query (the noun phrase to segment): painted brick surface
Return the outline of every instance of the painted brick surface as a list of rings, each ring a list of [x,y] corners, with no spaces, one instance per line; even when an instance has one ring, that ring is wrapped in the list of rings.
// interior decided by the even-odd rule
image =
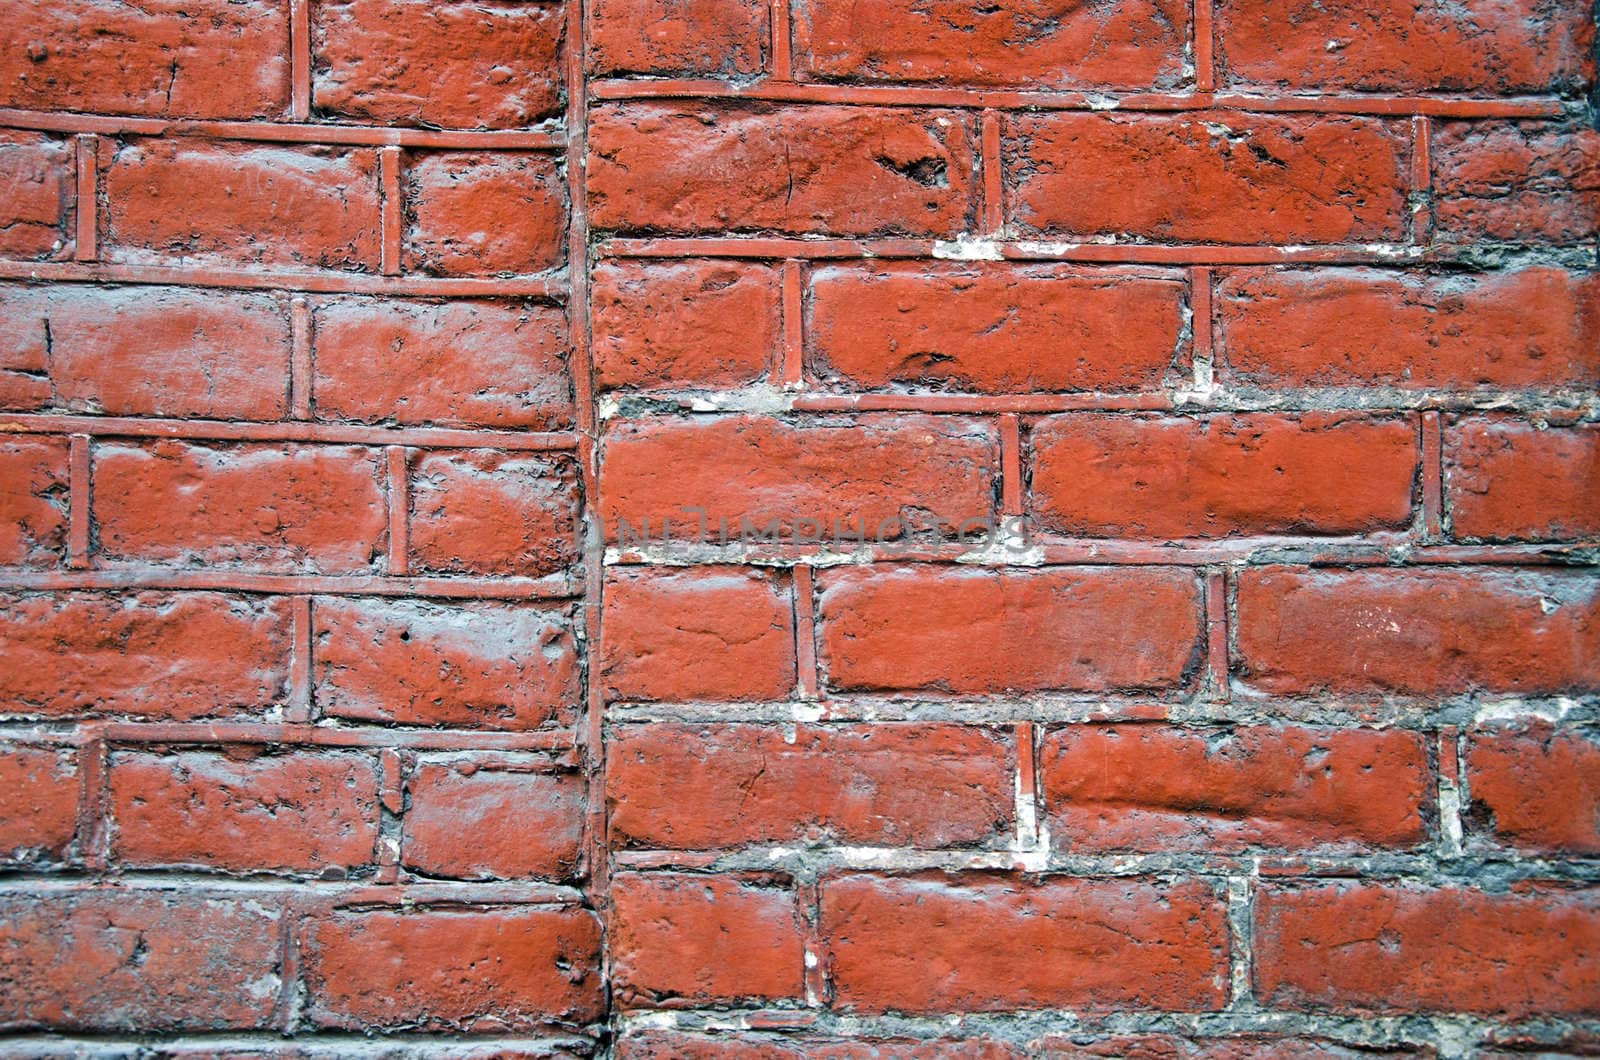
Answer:
[[[1504,1060],[1593,1055],[1600,1040],[1600,189],[1595,10],[1587,0],[987,0],[11,0],[0,54],[0,1055],[27,1057],[731,1058]]]

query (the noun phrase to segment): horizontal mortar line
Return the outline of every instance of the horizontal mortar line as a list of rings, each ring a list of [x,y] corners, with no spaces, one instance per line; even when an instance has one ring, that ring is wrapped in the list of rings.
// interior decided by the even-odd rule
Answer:
[[[432,1047],[446,1057],[463,1045],[490,1050],[485,1056],[516,1056],[531,1055],[557,1057],[568,1055],[551,1050],[582,1049],[584,1056],[592,1055],[595,1040],[578,1032],[562,1032],[540,1037],[537,1032],[515,1036],[469,1031],[418,1033],[407,1029],[400,1038],[302,1026],[289,1035],[280,1030],[171,1031],[167,1033],[63,1030],[16,1031],[0,1032],[0,1053],[8,1046],[51,1045],[81,1050],[70,1055],[97,1056],[106,1045],[135,1044],[135,1052],[154,1049],[157,1055],[169,1055],[163,1050],[201,1048],[225,1054],[247,1050],[249,1055],[293,1057],[297,1046],[339,1046],[338,1056],[383,1058],[389,1060],[398,1055],[419,1055],[411,1050]],[[67,1053],[55,1052],[43,1055],[59,1056]]]
[[[336,273],[231,267],[0,261],[0,280],[70,283],[115,283],[293,291],[316,293],[438,297],[525,298],[556,302],[565,298],[566,279],[548,276],[496,277],[471,277],[383,276],[361,273]]]
[[[337,905],[388,905],[461,902],[473,904],[570,905],[582,902],[582,892],[575,887],[536,881],[435,881],[376,884],[366,880],[329,880],[261,874],[243,877],[190,869],[170,872],[122,871],[111,877],[90,873],[7,871],[0,879],[0,892],[21,892],[44,894],[182,889],[210,896],[248,895],[262,900],[278,896],[312,905],[331,901]]]
[[[373,446],[391,445],[430,449],[477,448],[532,452],[576,450],[579,436],[572,432],[519,432],[487,429],[411,427],[394,427],[297,421],[234,421],[102,416],[74,414],[0,414],[0,434],[80,434],[104,438],[158,438],[219,441],[278,441]]]
[[[1385,697],[1379,695],[1313,696],[1299,697],[1268,695],[1240,686],[1231,702],[1206,700],[1178,692],[1170,702],[1156,695],[1047,692],[942,697],[926,693],[826,693],[818,700],[698,703],[611,703],[605,710],[609,726],[644,724],[810,724],[937,723],[985,727],[1030,722],[1048,725],[1157,724],[1177,726],[1202,726],[1252,724],[1334,728],[1389,727],[1428,732],[1449,725],[1493,724],[1538,719],[1566,728],[1591,728],[1600,718],[1600,696],[1515,697],[1488,695]]]
[[[1573,104],[1555,97],[1459,98],[1391,94],[1379,95],[1341,94],[1266,97],[1242,93],[1112,93],[807,83],[764,80],[746,84],[704,79],[629,80],[609,79],[592,82],[589,93],[595,101],[700,98],[784,102],[993,109],[1112,111],[1175,111],[1216,110],[1384,116],[1427,116],[1465,118],[1561,117]]]
[[[1600,541],[1543,544],[1419,545],[1410,535],[1396,533],[1359,538],[1259,537],[1225,541],[1146,542],[1112,539],[1054,539],[1038,536],[1013,548],[952,543],[925,545],[869,544],[846,552],[815,544],[718,544],[716,540],[614,544],[605,549],[604,562],[611,566],[662,566],[681,567],[723,565],[834,567],[905,563],[1011,568],[1021,570],[1063,566],[1163,566],[1198,567],[1222,563],[1238,565],[1341,566],[1592,566],[1600,564]],[[852,524],[845,522],[840,544],[853,541]]]
[[[1371,879],[1401,877],[1445,882],[1474,879],[1488,867],[1523,880],[1600,882],[1600,858],[1530,858],[1510,849],[1441,862],[1430,854],[1376,851],[1346,855],[1303,855],[1290,851],[1256,851],[1233,854],[1169,852],[1128,852],[1093,854],[1019,852],[1005,849],[809,846],[797,841],[791,844],[758,844],[719,850],[618,850],[612,856],[619,866],[647,871],[681,870],[723,872],[781,869],[809,876],[837,871],[900,872],[944,869],[971,872],[1018,871],[1076,877],[1125,876],[1177,873],[1204,876],[1256,875],[1273,878],[1359,875]],[[1017,863],[1026,858],[1025,871]]]
[[[568,600],[582,595],[582,568],[543,577],[408,577],[372,575],[273,574],[220,570],[180,570],[156,568],[102,569],[66,571],[0,570],[0,591],[141,590],[213,591],[276,595],[328,595],[500,600]]]
[[[797,258],[813,260],[884,259],[930,259],[960,261],[1022,261],[1149,265],[1264,265],[1287,264],[1399,265],[1451,260],[1457,254],[1453,248],[1427,248],[1399,242],[1324,246],[1103,243],[1040,239],[987,241],[893,238],[820,238],[710,234],[634,237],[619,236],[602,240],[596,248],[601,257],[662,257]]]
[[[0,108],[0,126],[50,132],[145,136],[186,136],[285,143],[434,148],[554,151],[565,147],[565,137],[561,132],[526,130],[445,130],[352,125],[231,120],[182,120],[48,112]]]
[[[351,748],[395,748],[428,751],[529,752],[554,755],[549,761],[552,768],[567,765],[578,740],[571,730],[542,730],[526,732],[388,727],[343,721],[338,725],[306,723],[203,721],[149,721],[88,719],[77,722],[0,721],[0,742],[74,747],[99,738],[120,745],[161,744],[277,744]]]

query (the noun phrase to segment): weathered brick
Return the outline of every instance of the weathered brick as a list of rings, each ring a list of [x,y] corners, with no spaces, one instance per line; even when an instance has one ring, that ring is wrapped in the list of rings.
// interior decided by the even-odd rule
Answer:
[[[601,1014],[600,927],[590,912],[579,908],[511,907],[476,910],[441,910],[342,912],[312,921],[305,927],[303,965],[311,1022],[318,1026],[363,1030],[378,1027],[474,1032],[523,1030],[556,1023],[586,1024]]]
[[[7,593],[0,600],[7,621],[0,623],[0,713],[52,717],[79,715],[131,715],[182,720],[265,710],[281,700],[288,680],[289,610],[286,601],[205,593],[110,593],[70,592],[53,594]]]
[[[166,287],[99,288],[82,285],[62,285],[48,288],[0,287],[0,312],[11,314],[17,351],[37,350],[37,357],[18,358],[20,367],[31,367],[41,385],[10,397],[0,383],[0,406],[30,411],[53,407],[74,413],[224,419],[275,420],[286,413],[290,355],[290,326],[287,308],[273,295]]]
[[[107,259],[126,263],[280,267],[287,266],[377,272],[380,264],[377,160],[373,150],[216,142],[178,138],[127,140],[105,166],[106,228],[102,236]]]
[[[1349,1045],[1324,1039],[1251,1034],[1220,1035],[1213,1037],[1178,1037],[1170,1035],[1134,1035],[1098,1037],[1086,1033],[1067,1036],[1047,1036],[1029,1043],[1030,1056],[1046,1056],[1053,1060],[1229,1060],[1365,1060],[1433,1060],[1437,1053],[1431,1045],[1398,1044],[1390,1046]]]
[[[1600,535],[1600,424],[1589,423],[1543,428],[1527,421],[1497,418],[1459,418],[1445,430],[1445,484],[1451,530],[1457,538],[1491,540],[1535,540],[1590,539]]]
[[[763,72],[763,55],[770,50],[770,8],[760,0],[698,0],[688,4],[673,0],[596,0],[586,6],[589,72],[600,75],[628,73],[640,74],[749,77]]]
[[[65,553],[69,483],[68,464],[69,443],[64,438],[43,436],[0,439],[0,526],[0,565],[51,568],[59,565]]]
[[[1197,651],[1200,606],[1197,585],[1191,572],[1168,568],[1061,568],[1032,572],[933,567],[843,568],[819,571],[819,659],[829,687],[842,691],[906,691],[924,689],[961,695],[1050,690],[1100,691],[1173,688],[1185,683]]]
[[[315,312],[314,404],[318,419],[402,425],[475,426],[543,431],[565,429],[573,424],[572,392],[566,361],[566,326],[559,309],[537,305],[480,301],[412,302],[366,299],[343,299],[318,305]]]
[[[1440,569],[1417,571],[1311,571],[1269,566],[1245,570],[1238,578],[1238,674],[1250,684],[1268,693],[1330,692],[1359,694],[1446,695],[1478,691],[1544,695],[1600,688],[1600,679],[1591,662],[1600,650],[1600,581],[1585,572],[1504,572],[1496,570]]]
[[[0,50],[0,100],[8,107],[202,119],[276,118],[286,113],[290,95],[289,10],[285,4],[264,0],[26,0],[9,8],[8,46]]]
[[[867,266],[827,266],[813,271],[810,295],[811,370],[823,380],[863,388],[961,389],[984,393],[1031,393],[1043,391],[1132,391],[1158,388],[1181,345],[1185,288],[1169,273],[1122,269],[1085,271],[1046,266],[981,265],[931,269],[921,264],[897,263]]]
[[[666,263],[604,262],[593,269],[591,296],[592,351],[596,386],[601,389],[660,389],[733,388],[759,381],[775,362],[780,327],[779,280],[777,271],[767,266],[731,262],[687,261]]]
[[[994,839],[1011,826],[1014,740],[994,730],[948,725],[880,725],[783,727],[739,725],[658,724],[617,728],[608,739],[606,781],[612,842],[646,848],[713,849],[747,844],[826,840],[850,845],[932,847],[978,844]]]
[[[698,1034],[649,1028],[625,1032],[617,1041],[615,1055],[620,1060],[804,1060],[811,1057],[827,1060],[1020,1060],[1027,1055],[1020,1047],[1004,1041],[983,1039],[839,1038],[789,1034],[781,1036],[717,1031]]]
[[[1545,722],[1533,721],[1517,725],[1475,729],[1470,735],[1463,763],[1470,799],[1463,814],[1469,833],[1485,845],[1501,845],[1525,852],[1592,855],[1600,852],[1600,745],[1589,731],[1557,729]]]
[[[1516,242],[1593,243],[1600,226],[1600,132],[1590,128],[1568,129],[1541,123],[1440,122],[1432,140],[1433,214],[1439,241],[1457,243],[1490,240]]]
[[[406,783],[408,803],[403,819],[402,866],[425,876],[470,879],[514,877],[568,878],[579,864],[586,805],[584,779],[574,774],[502,769],[466,757],[421,761]]]
[[[1600,970],[1590,957],[1600,943],[1600,905],[1593,890],[1522,885],[1507,893],[1488,893],[1461,886],[1432,887],[1404,882],[1339,881],[1322,883],[1262,885],[1254,906],[1254,986],[1263,1005],[1361,1012],[1460,1012],[1518,1017],[1592,1014],[1600,1009]]]
[[[1506,3],[1478,0],[1452,5],[1417,5],[1406,0],[1310,2],[1306,0],[1222,0],[1215,15],[1227,83],[1261,89],[1303,91],[1310,89],[1410,92],[1451,91],[1494,95],[1574,89],[1594,79],[1594,30],[1589,11],[1578,3]]]
[[[1133,90],[1176,87],[1184,78],[1184,57],[1189,27],[1189,7],[1171,0],[1147,0],[1102,7],[1079,5],[1063,0],[1007,0],[982,7],[951,0],[799,0],[794,16],[798,62],[817,78],[1052,89],[1101,88]]]
[[[823,880],[819,926],[828,949],[838,1005],[853,1010],[924,1012],[1005,1010],[1027,1008],[1198,1010],[1220,1008],[1227,998],[1228,937],[1224,903],[1208,884],[1192,881],[1163,885],[1134,877],[1109,880],[930,873],[910,876],[847,875]]]
[[[304,446],[273,443],[203,444],[158,440],[147,444],[99,442],[94,451],[92,507],[99,551],[108,561],[260,568],[265,570],[340,573],[370,570],[383,544],[387,526],[377,456],[372,449],[349,446]]]
[[[1004,149],[1010,218],[1021,230],[1071,238],[1161,241],[1329,243],[1399,239],[1403,234],[1406,146],[1397,129],[1377,119],[1196,113],[1179,115],[1051,112],[1010,118]]]
[[[321,0],[312,6],[313,102],[319,111],[333,116],[383,124],[470,129],[524,127],[559,110],[561,101],[560,53],[564,13],[558,5],[480,2],[435,3],[424,0]]]
[[[74,749],[8,744],[0,745],[0,863],[41,861],[58,863],[68,856],[75,839],[79,797],[79,778]]]
[[[409,270],[444,276],[469,276],[536,272],[559,264],[563,257],[567,215],[561,183],[551,157],[540,154],[429,152],[409,156],[403,174],[408,219],[403,239],[403,261]]]
[[[59,257],[69,244],[65,225],[72,214],[72,153],[62,139],[31,132],[0,130],[0,256],[32,260]]]
[[[480,450],[416,451],[407,458],[410,487],[410,555],[416,570],[428,572],[534,576],[558,572],[576,561],[578,544],[577,516],[579,504],[576,468],[566,459]]]
[[[919,415],[867,415],[851,418],[781,418],[733,415],[676,419],[613,421],[603,439],[604,488],[598,502],[608,541],[646,532],[652,538],[717,541],[755,535],[772,527],[790,538],[893,540],[910,531],[956,532],[967,521],[989,518],[994,508],[994,481],[1000,468],[998,436],[993,424],[973,419]]]
[[[1087,413],[1066,415],[1040,422],[1032,431],[1031,507],[1043,529],[1087,537],[1204,538],[1273,533],[1352,534],[1404,528],[1410,521],[1417,460],[1416,426],[1410,420],[1329,413],[1192,416],[1133,416]]]
[[[30,895],[12,892],[0,896],[0,1029],[56,1028],[148,1033],[177,1030],[266,1028],[280,991],[280,912],[274,903],[257,896],[236,896],[202,890],[134,890],[117,888]]]
[[[225,755],[204,751],[170,753],[118,752],[110,758],[109,812],[114,823],[112,856],[126,866],[195,866],[239,873],[295,871],[337,876],[375,863],[378,826],[376,761],[369,755],[338,752],[269,754],[235,748]]]
[[[1437,276],[1368,269],[1250,269],[1229,271],[1217,291],[1217,337],[1229,380],[1237,385],[1318,387],[1380,385],[1417,389],[1514,388],[1580,386],[1600,372],[1600,274],[1537,266],[1496,273]]]
[[[803,951],[798,910],[791,891],[761,878],[629,873],[611,877],[612,914],[607,926],[615,1002],[624,1008],[718,1004],[742,1000],[777,1000],[800,997],[803,989]]]
[[[591,116],[587,186],[591,223],[601,229],[686,232],[757,231],[851,235],[952,235],[967,229],[971,211],[973,157],[970,119],[951,111],[912,111],[891,108],[789,107],[637,103],[596,105]]]
[[[489,729],[532,729],[569,718],[579,699],[578,673],[570,617],[561,611],[492,603],[457,604],[403,600],[319,598],[313,605],[315,700],[326,716],[424,726],[458,726]]]
[[[1424,840],[1429,765],[1421,737],[1401,730],[1324,730],[1290,727],[1248,726],[1224,730],[1125,725],[1071,726],[1050,732],[1041,751],[1043,792],[1053,845],[1068,852],[1183,851],[1223,852],[1263,848],[1333,851],[1415,846]]]
[[[796,689],[794,614],[788,592],[768,573],[734,568],[699,567],[683,571],[611,568],[603,593],[602,648],[598,678],[611,699],[680,701],[698,699],[735,700],[783,699]]]

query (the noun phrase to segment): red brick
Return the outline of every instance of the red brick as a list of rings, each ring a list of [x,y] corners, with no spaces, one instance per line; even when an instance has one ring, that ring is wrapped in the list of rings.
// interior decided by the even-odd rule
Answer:
[[[72,153],[61,140],[36,133],[0,129],[0,254],[7,258],[38,259],[59,257],[68,244],[65,225],[71,212]]]
[[[561,263],[566,229],[566,210],[561,183],[552,160],[548,155],[475,153],[423,153],[409,157],[404,174],[408,223],[404,236],[403,260],[407,269],[446,277],[538,272]]]
[[[1196,582],[1191,572],[1166,568],[1060,568],[1031,572],[905,565],[889,569],[843,568],[819,572],[819,656],[829,687],[842,691],[906,691],[924,689],[961,695],[1050,690],[1100,691],[1171,688],[1185,684],[1197,650],[1200,608]]]
[[[1592,664],[1600,649],[1600,582],[1582,572],[1510,572],[1464,569],[1412,571],[1309,571],[1286,568],[1256,568],[1240,573],[1237,593],[1239,674],[1253,686],[1268,693],[1328,692],[1364,694],[1443,695],[1476,691],[1556,696],[1600,687],[1600,678]]]
[[[373,757],[356,753],[270,754],[239,748],[222,755],[206,751],[170,753],[118,752],[110,760],[109,811],[114,823],[112,855],[125,866],[194,866],[243,873],[283,870],[320,873],[332,879],[375,863],[378,832],[377,772]]]
[[[280,911],[267,899],[191,890],[134,890],[118,888],[36,895],[13,893],[0,896],[0,1029],[61,1028],[148,1033],[159,1031],[266,1028],[280,991]]]
[[[690,5],[671,0],[595,0],[587,6],[588,71],[599,75],[629,73],[669,75],[750,77],[764,72],[763,55],[770,50],[770,8],[760,0],[698,0]]]
[[[1589,855],[1600,853],[1600,746],[1590,732],[1557,729],[1547,723],[1535,721],[1512,727],[1477,729],[1471,734],[1464,761],[1469,799],[1464,816],[1469,830],[1484,845],[1502,845],[1526,852]]]
[[[994,481],[1000,467],[998,438],[994,425],[980,420],[920,415],[781,419],[748,415],[612,422],[603,441],[605,487],[598,502],[608,541],[648,532],[650,539],[664,537],[663,521],[670,522],[672,539],[716,541],[738,539],[743,526],[750,537],[771,526],[790,538],[894,540],[907,531],[957,532],[967,520],[983,520],[994,511]],[[704,528],[693,510],[704,509]]]
[[[694,1034],[677,1031],[645,1029],[625,1032],[618,1040],[615,1055],[620,1060],[1020,1060],[1027,1055],[1021,1048],[1004,1041],[983,1039],[841,1038],[788,1035],[782,1037],[718,1031]]]
[[[676,572],[612,567],[604,589],[603,641],[599,677],[611,699],[683,701],[697,699],[734,700],[786,699],[796,688],[794,615],[788,591],[765,572],[704,566]]]
[[[402,425],[476,426],[542,431],[566,429],[573,423],[571,386],[566,365],[566,325],[558,308],[528,304],[464,301],[437,303],[347,299],[319,304],[315,313],[315,408],[318,419]]]
[[[1315,387],[1381,385],[1411,389],[1579,386],[1600,372],[1600,275],[1545,267],[1531,267],[1500,273],[1430,276],[1369,269],[1248,269],[1229,272],[1218,286],[1217,333],[1229,380],[1238,385]]]
[[[578,485],[576,468],[568,460],[481,450],[415,451],[408,459],[408,475],[411,483],[410,554],[415,569],[427,572],[535,576],[559,571],[577,560]]]
[[[481,766],[473,759],[439,759],[421,762],[405,784],[409,800],[403,820],[402,865],[425,876],[464,879],[523,877],[564,879],[574,874],[579,862],[586,809],[586,784],[577,774],[533,772]]]
[[[952,235],[968,228],[971,212],[973,153],[969,119],[956,112],[860,107],[783,107],[636,103],[598,105],[591,114],[587,187],[591,224],[600,229],[695,232],[776,230],[781,232],[850,235]]]
[[[100,554],[108,560],[256,568],[274,571],[338,573],[369,571],[383,543],[387,525],[376,454],[361,447],[266,444],[194,444],[178,441],[159,441],[147,444],[99,443],[94,450],[93,510]]]
[[[586,1024],[602,1014],[598,923],[588,911],[579,908],[513,907],[500,909],[343,912],[307,923],[303,957],[310,1021],[318,1026],[361,1030],[385,1026],[461,1032],[512,1031],[559,1023]]]
[[[1592,243],[1600,226],[1600,132],[1588,128],[1564,129],[1541,123],[1493,123],[1439,122],[1432,143],[1434,216],[1438,240],[1451,243],[1484,240],[1574,243]]]
[[[9,47],[0,52],[0,100],[8,107],[202,119],[282,117],[290,98],[289,10],[274,0],[27,0],[9,9]]]
[[[43,861],[59,862],[67,857],[74,843],[79,796],[79,785],[75,750],[67,748],[36,747],[0,744],[0,863]]]
[[[803,996],[803,952],[799,915],[792,892],[754,877],[622,874],[612,877],[608,939],[615,1002],[622,1007],[700,1006],[743,1000],[779,1000]]]
[[[1406,145],[1396,128],[1376,119],[1199,113],[1178,115],[1055,112],[1012,117],[1004,149],[1011,220],[1022,230],[1072,238],[1239,243],[1329,243],[1399,239],[1403,233]]]
[[[1089,272],[1046,266],[981,265],[932,269],[919,264],[897,263],[868,266],[828,266],[813,271],[810,306],[811,368],[820,378],[863,388],[961,389],[983,393],[1034,393],[1042,391],[1134,391],[1158,388],[1181,345],[1184,287],[1169,273],[1116,269]]]
[[[1590,539],[1600,535],[1600,425],[1589,423],[1543,428],[1525,421],[1495,418],[1456,419],[1445,431],[1445,485],[1452,533],[1460,538],[1498,540]]]
[[[948,0],[929,3],[913,0],[800,0],[794,13],[797,64],[820,79],[834,79],[1017,87],[1031,90],[1085,88],[1131,89],[1172,88],[1185,81],[1184,63],[1189,27],[1189,7],[1171,0],[1153,0],[1093,8],[1059,0],[1043,3],[1015,0],[980,6]]]
[[[0,441],[0,512],[4,513],[0,526],[0,565],[49,568],[58,566],[66,550],[68,485],[68,440],[54,437],[15,437]]]
[[[647,848],[712,849],[748,844],[829,841],[848,845],[934,847],[989,843],[1012,825],[1014,739],[994,730],[948,725],[878,724],[867,726],[791,726],[658,724],[617,728],[608,739],[606,779],[610,829],[614,844]]]
[[[49,317],[47,293],[38,287],[0,286],[0,410],[28,411],[43,408],[52,403],[54,393],[50,378],[50,336],[45,324]]]
[[[457,128],[512,128],[526,126],[561,109],[560,50],[564,15],[558,6],[477,2],[441,4],[418,0],[325,0],[312,5],[313,102],[318,111],[338,117],[381,124]]]
[[[316,703],[327,716],[411,725],[504,729],[532,729],[570,717],[580,695],[570,616],[557,611],[490,603],[455,604],[405,600],[318,598],[313,608]]]
[[[1594,79],[1594,34],[1589,11],[1578,3],[1502,3],[1478,0],[1452,5],[1418,5],[1406,0],[1313,2],[1309,0],[1222,0],[1215,15],[1229,84],[1298,91],[1309,89],[1410,92],[1451,91],[1493,95],[1576,89]]]
[[[1032,508],[1043,528],[1068,535],[1089,537],[1204,538],[1277,533],[1352,534],[1404,528],[1411,521],[1413,484],[1417,468],[1416,426],[1410,420],[1308,412],[1300,415],[1248,414],[1193,417],[1071,414],[1043,421],[1032,429]]]
[[[775,361],[780,329],[779,282],[776,269],[734,262],[686,261],[665,263],[605,262],[594,267],[591,294],[592,348],[596,386],[602,389],[656,389],[733,388],[760,381]]]
[[[1512,1016],[1590,1015],[1600,1009],[1600,969],[1591,958],[1600,942],[1600,908],[1593,891],[1522,886],[1509,893],[1486,893],[1457,886],[1427,887],[1419,884],[1344,881],[1299,885],[1264,885],[1257,893],[1254,913],[1255,991],[1262,1004],[1274,1007],[1304,1007],[1366,1013],[1456,1012]]]
[[[376,155],[372,150],[210,142],[179,138],[130,140],[121,145],[103,173],[107,226],[102,236],[108,260],[139,264],[291,266],[377,272],[379,267],[379,211]]]
[[[240,712],[258,713],[281,701],[288,677],[289,610],[285,601],[201,593],[172,594],[153,592],[125,594],[73,592],[50,595],[6,593],[0,600],[7,621],[0,624],[0,713],[49,717],[126,714],[161,719],[187,720]]]
[[[1327,851],[1416,846],[1426,838],[1424,817],[1429,787],[1428,762],[1421,737],[1402,730],[1320,730],[1295,727],[1248,726],[1222,730],[1127,725],[1073,726],[1049,733],[1042,752],[1043,793],[1054,846],[1068,852],[1174,851],[1235,852],[1261,848]]]
[[[823,881],[820,928],[829,950],[837,1003],[848,1010],[924,1013],[1032,1008],[1187,1010],[1220,1008],[1227,998],[1228,935],[1223,901],[1202,882],[1158,883],[1141,879],[1039,878],[982,874],[927,874],[898,877],[848,875]]]
[[[276,420],[286,414],[290,355],[290,328],[287,307],[272,295],[165,287],[102,288],[63,284],[52,288],[0,288],[0,311],[18,314],[13,323],[21,347],[40,350],[36,371],[46,378],[29,400],[0,401],[18,409],[60,408],[74,413],[225,419]]]

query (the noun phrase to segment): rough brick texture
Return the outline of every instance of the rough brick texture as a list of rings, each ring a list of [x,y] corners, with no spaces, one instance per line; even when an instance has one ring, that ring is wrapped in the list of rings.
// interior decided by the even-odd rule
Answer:
[[[0,52],[0,1056],[860,1060],[1533,1060],[1600,1053],[1600,149],[1594,4],[1565,0],[9,0]]]

